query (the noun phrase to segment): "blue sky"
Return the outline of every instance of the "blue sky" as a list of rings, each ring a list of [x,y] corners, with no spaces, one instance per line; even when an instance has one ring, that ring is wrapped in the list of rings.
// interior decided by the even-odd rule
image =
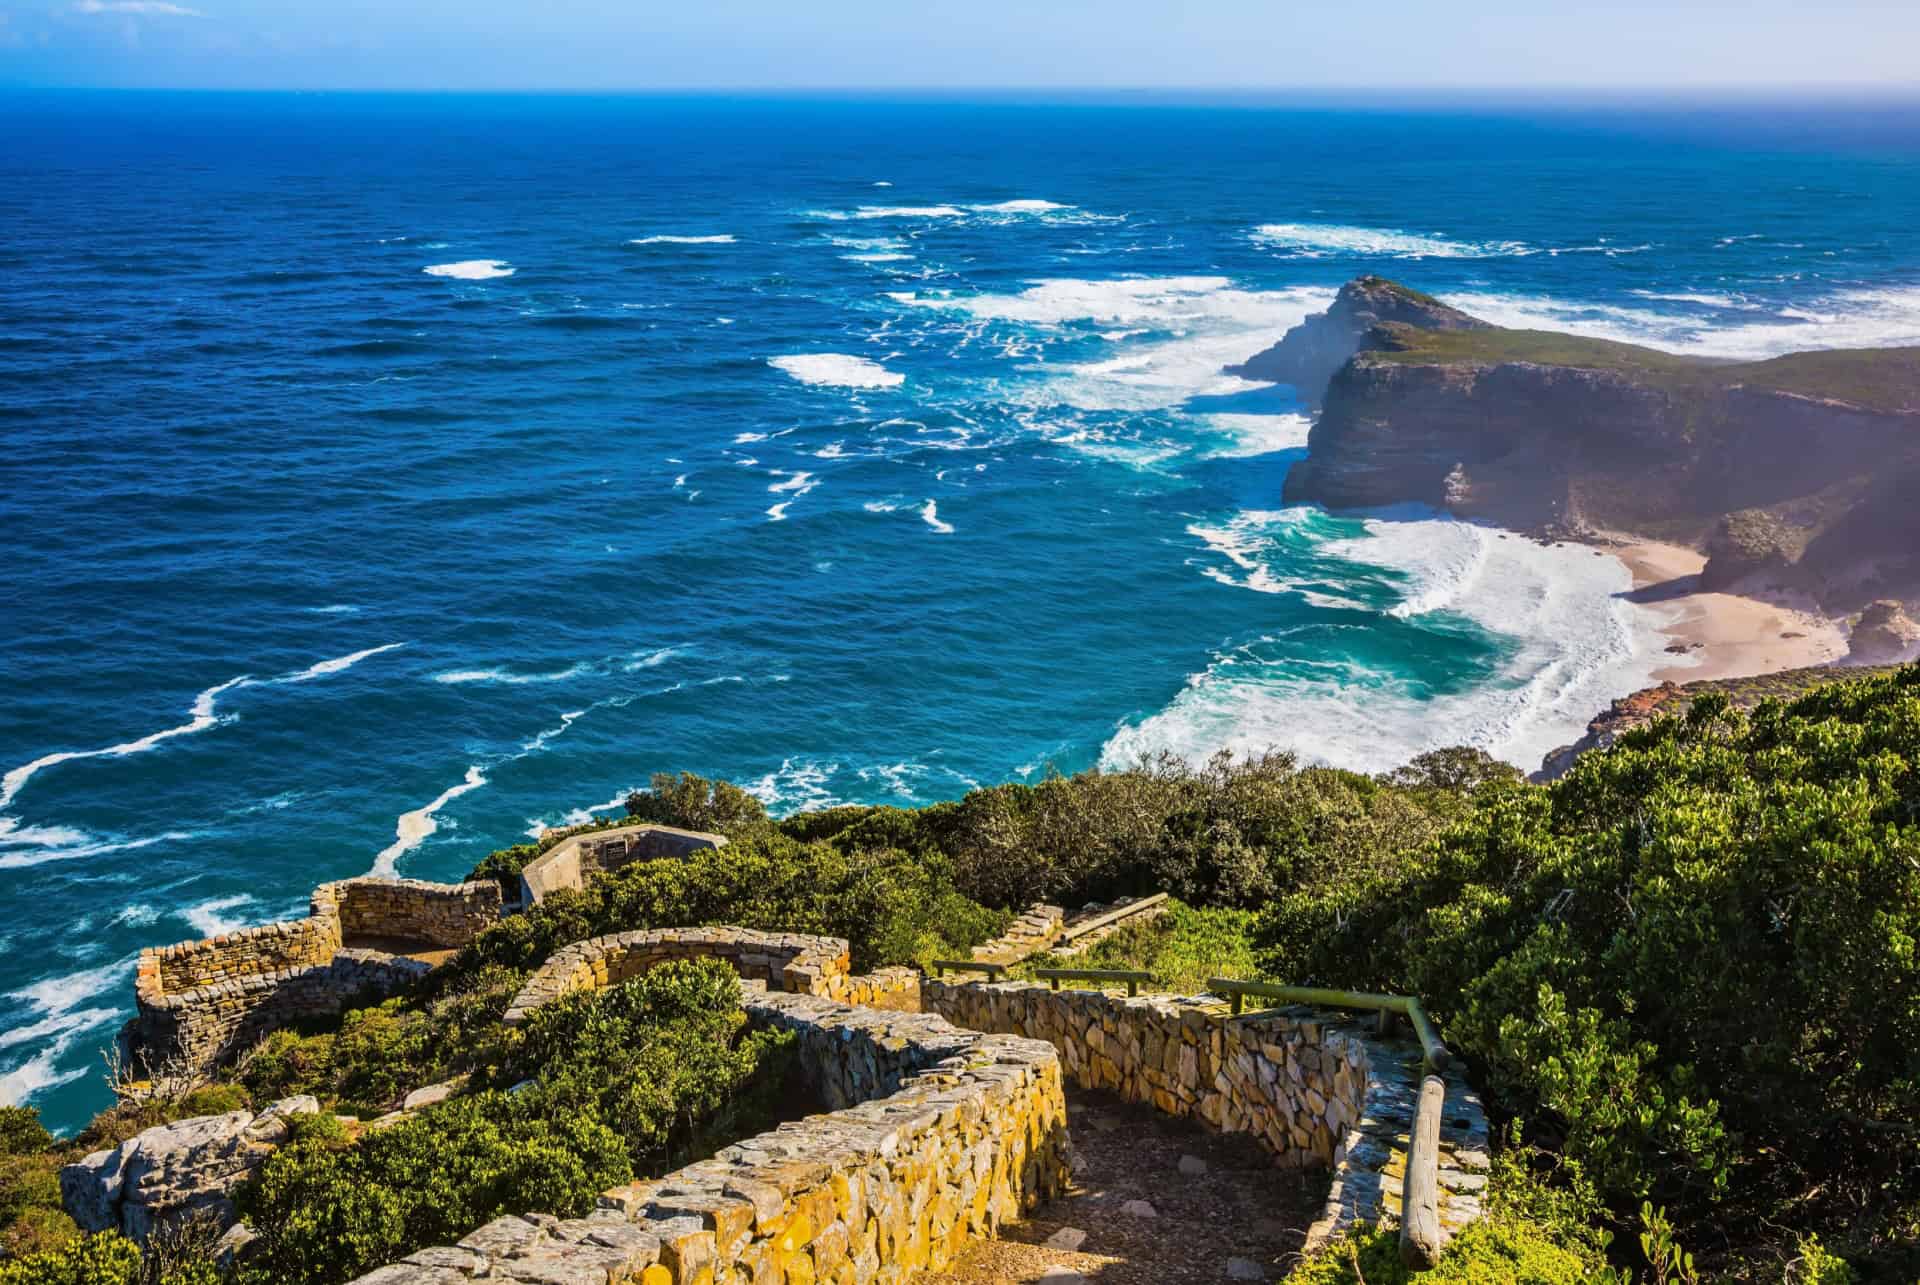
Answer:
[[[0,0],[0,85],[415,89],[565,88],[590,89],[913,87],[945,86],[1299,88],[1346,86],[1457,87],[1920,86],[1920,0],[1614,0],[1368,0],[1364,3],[1233,0],[456,0]]]

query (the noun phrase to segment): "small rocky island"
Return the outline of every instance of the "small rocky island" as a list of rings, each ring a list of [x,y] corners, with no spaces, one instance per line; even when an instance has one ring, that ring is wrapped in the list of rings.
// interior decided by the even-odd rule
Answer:
[[[1307,455],[1286,478],[1284,499],[1346,510],[1413,502],[1533,534],[1578,539],[1621,533],[1700,548],[1708,555],[1702,588],[1805,593],[1831,613],[1856,613],[1874,601],[1920,597],[1920,513],[1909,499],[1920,486],[1920,348],[1802,352],[1758,362],[1724,362],[1562,333],[1498,328],[1410,288],[1367,276],[1345,286],[1327,312],[1309,318],[1232,373],[1293,386],[1303,400],[1321,407]]]

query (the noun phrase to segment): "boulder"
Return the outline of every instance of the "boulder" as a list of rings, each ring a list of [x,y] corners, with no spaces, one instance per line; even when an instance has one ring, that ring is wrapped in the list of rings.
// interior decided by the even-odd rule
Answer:
[[[114,1149],[95,1152],[61,1171],[62,1202],[77,1224],[87,1233],[116,1229],[142,1244],[154,1226],[205,1211],[224,1228],[235,1222],[231,1191],[289,1137],[288,1118],[318,1111],[318,1101],[305,1095],[277,1102],[258,1113],[244,1110],[178,1121],[143,1131]]]
[[[1888,599],[1870,603],[1853,626],[1850,633],[1850,649],[1845,661],[1854,665],[1894,664],[1914,659],[1920,652],[1920,625],[1909,616],[1899,601]]]

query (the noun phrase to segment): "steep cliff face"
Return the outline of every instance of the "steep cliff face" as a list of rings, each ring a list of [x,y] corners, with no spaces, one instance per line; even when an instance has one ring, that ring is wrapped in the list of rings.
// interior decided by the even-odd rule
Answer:
[[[1754,579],[1815,591],[1845,607],[1872,596],[1912,596],[1920,587],[1920,508],[1909,500],[1920,481],[1920,349],[1798,354],[1759,363],[1717,363],[1555,333],[1452,326],[1437,330],[1388,320],[1373,326],[1331,380],[1303,461],[1287,477],[1283,498],[1347,510],[1413,501],[1522,530],[1609,528],[1708,548],[1707,585],[1724,589]]]
[[[1423,329],[1486,329],[1489,324],[1418,292],[1376,276],[1364,276],[1344,286],[1327,312],[1308,317],[1302,324],[1291,329],[1279,342],[1227,371],[1247,379],[1289,384],[1303,402],[1319,403],[1333,375],[1362,348],[1369,331],[1385,322]]]

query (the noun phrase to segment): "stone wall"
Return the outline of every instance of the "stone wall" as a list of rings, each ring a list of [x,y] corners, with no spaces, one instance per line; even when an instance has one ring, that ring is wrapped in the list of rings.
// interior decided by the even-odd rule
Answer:
[[[493,880],[452,885],[413,880],[369,877],[321,886],[315,893],[316,906],[323,896],[335,899],[343,939],[382,938],[422,943],[444,948],[458,948],[501,918],[502,900],[499,886]]]
[[[445,885],[409,880],[367,878],[324,884],[313,892],[308,918],[246,929],[205,940],[142,950],[136,970],[136,1014],[125,1035],[134,1062],[150,1065],[178,1056],[191,1073],[205,1073],[275,1029],[309,1018],[336,1013],[353,1001],[392,994],[430,971],[430,963],[385,949],[396,944],[436,950],[459,946],[500,916],[500,888],[491,882]],[[379,939],[382,949],[358,948],[353,941]]]
[[[613,985],[644,973],[669,960],[710,957],[728,960],[744,978],[761,981],[786,991],[823,996],[833,993],[835,979],[846,976],[849,949],[845,939],[801,934],[774,933],[731,927],[638,930],[579,941],[554,953],[519,991],[503,1019],[511,1026],[525,1021],[532,1011],[574,990]]]
[[[521,875],[521,906],[531,907],[556,890],[582,888],[591,878],[639,860],[685,856],[694,851],[725,846],[727,839],[721,835],[690,831],[661,825],[646,824],[582,833],[567,839],[525,865]]]
[[[935,1015],[887,1013],[850,1008],[807,994],[759,992],[745,998],[751,1020],[795,1032],[817,1093],[840,1109],[781,1126],[664,1177],[608,1191],[588,1218],[566,1221],[539,1214],[498,1219],[451,1247],[426,1250],[360,1278],[356,1285],[461,1285],[475,1278],[535,1285],[559,1282],[638,1282],[649,1285],[782,1282],[893,1283],[946,1267],[969,1237],[989,1236],[1062,1189],[1067,1179],[1069,1148],[1059,1057],[1040,1041],[959,1030]]]
[[[1235,1015],[1216,997],[1129,996],[1093,990],[1054,990],[1032,983],[951,983],[929,978],[921,987],[923,1006],[961,1027],[1042,1039],[1058,1050],[1069,1083],[1152,1104],[1166,1114],[1192,1118],[1217,1131],[1250,1133],[1284,1165],[1332,1169],[1332,1192],[1309,1245],[1319,1245],[1355,1223],[1397,1216],[1406,1149],[1417,1100],[1423,1055],[1415,1040],[1380,1037],[1371,1019],[1299,1007]],[[1487,1123],[1476,1095],[1456,1076],[1449,1078],[1439,1160],[1442,1224],[1454,1229],[1478,1217],[1488,1161]]]

